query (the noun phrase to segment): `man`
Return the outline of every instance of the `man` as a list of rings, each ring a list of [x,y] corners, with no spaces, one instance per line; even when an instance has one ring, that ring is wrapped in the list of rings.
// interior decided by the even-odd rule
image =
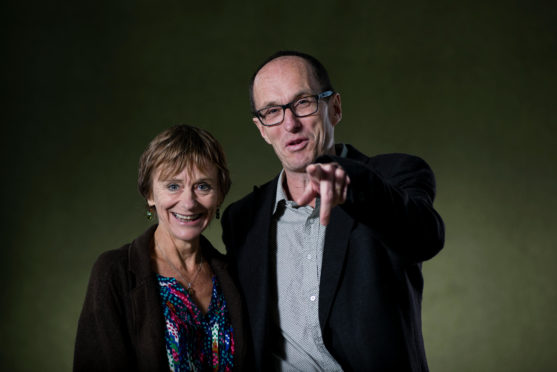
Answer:
[[[227,208],[223,216],[223,238],[247,305],[254,348],[254,359],[258,370],[278,369],[308,371],[313,370],[426,371],[427,367],[421,329],[421,302],[423,283],[420,263],[438,253],[444,242],[444,224],[432,205],[436,185],[432,171],[423,160],[410,155],[392,154],[367,157],[350,145],[334,144],[334,130],[342,117],[340,94],[334,91],[325,69],[314,57],[298,52],[278,52],[265,61],[252,78],[250,89],[254,122],[264,140],[271,145],[282,164],[283,170],[277,177]]]

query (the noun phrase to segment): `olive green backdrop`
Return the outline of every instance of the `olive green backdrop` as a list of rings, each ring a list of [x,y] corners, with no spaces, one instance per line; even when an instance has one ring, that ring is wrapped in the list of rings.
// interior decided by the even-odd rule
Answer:
[[[350,143],[367,153],[406,152],[424,157],[436,172],[438,188],[436,206],[447,224],[446,248],[424,266],[423,330],[431,371],[548,371],[557,368],[555,349],[557,328],[556,253],[556,158],[557,15],[555,2],[511,1],[492,2],[368,1],[247,2],[127,1],[85,2],[21,2],[2,11],[4,58],[2,132],[2,237],[0,370],[7,371],[70,371],[75,331],[91,266],[99,254],[131,240],[148,226],[135,184],[138,158],[151,137],[172,124],[187,123],[208,129],[224,144],[234,184],[225,204],[235,200],[279,172],[279,164],[250,121],[246,84],[257,63],[277,49],[297,49],[316,55],[327,66],[336,89],[342,94],[344,116],[336,131],[337,140]],[[220,226],[215,222],[206,234],[221,250]]]

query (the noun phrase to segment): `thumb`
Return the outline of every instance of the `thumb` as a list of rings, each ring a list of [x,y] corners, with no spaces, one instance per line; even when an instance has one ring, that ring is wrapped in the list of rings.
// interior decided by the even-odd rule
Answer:
[[[311,182],[308,182],[303,193],[300,197],[295,200],[296,203],[301,206],[309,204],[317,195],[318,193],[315,191]]]

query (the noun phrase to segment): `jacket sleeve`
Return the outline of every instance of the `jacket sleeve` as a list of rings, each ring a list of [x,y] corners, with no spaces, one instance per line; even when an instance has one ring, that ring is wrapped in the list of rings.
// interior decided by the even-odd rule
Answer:
[[[362,161],[334,156],[324,156],[317,159],[319,163],[338,162],[351,178],[346,201],[341,207],[357,221],[370,227],[382,242],[399,258],[412,263],[424,261],[434,256],[442,249],[444,242],[444,225],[442,219],[432,206],[435,195],[435,182],[434,175],[427,163],[418,157],[402,154],[390,154],[379,156]]]
[[[73,371],[125,371],[134,369],[133,351],[129,335],[124,302],[127,295],[126,290],[126,267],[122,263],[122,258],[113,251],[102,254],[93,267],[82,311],[79,320],[75,346]]]

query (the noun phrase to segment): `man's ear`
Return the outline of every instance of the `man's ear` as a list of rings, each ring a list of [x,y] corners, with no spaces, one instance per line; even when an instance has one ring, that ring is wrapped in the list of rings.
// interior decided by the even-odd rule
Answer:
[[[271,144],[265,131],[265,126],[262,125],[257,117],[253,117],[252,120],[259,130],[262,137],[270,146]]]
[[[333,127],[341,121],[342,117],[341,97],[339,93],[335,93],[331,98],[329,101],[329,116],[331,120]]]

